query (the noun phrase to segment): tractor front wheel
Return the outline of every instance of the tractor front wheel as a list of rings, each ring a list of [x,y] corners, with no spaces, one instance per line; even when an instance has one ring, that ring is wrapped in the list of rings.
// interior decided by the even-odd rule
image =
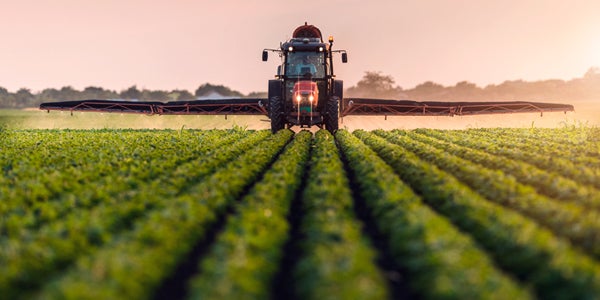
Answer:
[[[270,99],[269,102],[270,110],[269,108],[271,123],[271,129],[273,133],[285,128],[284,115],[284,108],[283,103],[280,97],[276,96]]]
[[[268,94],[269,100],[268,106],[269,116],[271,120],[271,129],[273,133],[285,128],[285,109],[283,101],[283,85],[282,81],[278,80],[269,80]]]

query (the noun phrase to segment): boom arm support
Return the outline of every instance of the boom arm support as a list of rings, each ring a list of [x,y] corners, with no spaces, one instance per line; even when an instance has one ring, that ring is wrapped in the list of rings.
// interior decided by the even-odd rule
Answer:
[[[553,103],[530,102],[524,101],[507,101],[485,102],[449,102],[427,101],[422,102],[409,100],[390,100],[359,98],[345,98],[341,108],[341,116],[354,115],[392,115],[411,116],[466,115],[488,114],[550,112],[557,111],[574,111],[573,105]]]
[[[363,98],[344,98],[341,104],[340,116],[358,115],[405,116],[443,116],[516,113],[537,113],[561,111],[574,111],[574,106],[566,104],[517,101],[481,102],[452,102],[397,100],[390,100]],[[168,115],[268,115],[267,108],[267,98],[240,98],[238,99],[217,99],[163,102],[143,102],[108,100],[90,100],[55,102],[41,103],[40,110],[84,111],[91,112],[109,112]]]
[[[258,98],[242,98],[238,99],[217,99],[163,102],[142,102],[107,100],[87,100],[41,103],[40,110],[84,111],[93,112],[113,112],[128,113],[170,115],[268,115],[265,106],[266,99]]]

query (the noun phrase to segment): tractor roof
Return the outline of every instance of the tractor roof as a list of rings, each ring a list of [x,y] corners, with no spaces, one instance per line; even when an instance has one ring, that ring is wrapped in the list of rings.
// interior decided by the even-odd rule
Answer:
[[[313,25],[308,25],[306,21],[305,24],[296,28],[293,33],[292,37],[295,39],[302,39],[306,38],[313,39],[317,39],[321,42],[323,42],[322,37],[321,31],[315,26]]]
[[[321,52],[325,51],[329,49],[329,45],[323,42],[321,33],[319,29],[313,25],[309,25],[306,23],[304,25],[297,27],[293,33],[293,37],[288,41],[281,44],[281,48],[283,52],[300,51],[314,51]]]

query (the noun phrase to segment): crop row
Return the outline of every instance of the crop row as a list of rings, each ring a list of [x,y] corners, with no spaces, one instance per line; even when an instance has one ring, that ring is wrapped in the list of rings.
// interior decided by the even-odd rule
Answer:
[[[557,173],[569,178],[581,184],[589,185],[600,190],[600,170],[596,167],[589,167],[585,165],[575,164],[568,159],[571,156],[576,154],[568,153],[551,156],[545,154],[534,149],[522,149],[509,145],[515,141],[511,136],[498,136],[493,134],[477,135],[471,134],[471,131],[428,131],[437,137],[461,145],[482,150],[494,155],[504,156],[513,159],[527,162],[536,166],[542,169]],[[503,147],[497,145],[500,141],[504,141],[509,144]]]
[[[438,299],[492,299],[496,298],[523,299],[531,297],[526,289],[521,287],[494,267],[493,262],[484,252],[480,250],[470,237],[462,233],[445,218],[429,208],[394,172],[392,168],[381,159],[367,146],[347,132],[340,130],[337,134],[339,144],[352,170],[362,197],[378,228],[383,234],[394,258],[394,263],[408,271],[413,290],[425,298]]]
[[[574,164],[591,167],[597,167],[600,163],[599,157],[593,154],[594,150],[590,146],[589,142],[579,145],[572,145],[566,146],[557,144],[551,140],[540,139],[541,137],[537,135],[522,137],[518,135],[504,134],[501,139],[497,138],[500,132],[489,130],[471,130],[469,134],[485,139],[491,139],[495,141],[499,147],[508,148],[517,148],[522,151],[540,154],[550,157],[559,157],[567,160]]]
[[[348,298],[381,299],[403,296],[432,299],[526,299],[531,298],[594,299],[600,292],[600,188],[594,183],[600,132],[595,128],[567,129],[478,129],[462,131],[421,129],[410,131],[338,131],[334,136],[326,131],[310,132],[221,130],[141,131],[132,130],[64,131],[0,131],[0,298],[83,299],[182,299]]]
[[[332,135],[327,131],[323,130],[316,133],[314,146],[312,151],[310,168],[305,188],[302,195],[302,218],[300,226],[301,238],[297,243],[301,254],[295,266],[294,277],[296,296],[300,299],[386,299],[386,282],[375,264],[375,252],[367,238],[361,233],[362,224],[355,218],[353,199],[347,178]]]
[[[539,296],[546,298],[552,297],[563,298],[591,298],[600,293],[600,266],[593,260],[572,247],[568,242],[558,238],[549,231],[527,218],[511,210],[489,201],[473,191],[450,174],[442,171],[428,162],[420,159],[413,153],[398,145],[392,144],[372,133],[357,130],[356,135],[374,150],[398,173],[402,180],[410,185],[412,189],[421,194],[426,202],[450,220],[463,231],[467,232],[481,245],[485,248],[500,266],[521,280],[533,286]]]
[[[519,182],[513,177],[507,175],[502,172],[479,165],[451,154],[445,151],[402,135],[379,131],[374,132],[394,143],[398,144],[441,169],[449,173],[489,200],[522,213],[551,229],[557,234],[566,237],[575,243],[583,247],[596,257],[600,257],[600,213],[575,204],[556,200],[537,194],[534,189]]]
[[[309,132],[301,132],[261,180],[238,205],[235,213],[229,217],[226,227],[217,239],[209,255],[203,258],[199,276],[192,280],[190,297],[201,299],[234,299],[250,297],[260,299],[276,296],[278,288],[274,284],[293,284],[279,296],[291,296],[296,298],[341,299],[356,297],[362,299],[384,299],[386,294],[386,283],[373,261],[375,254],[361,234],[361,226],[354,217],[351,193],[347,180],[343,173],[343,165],[338,156],[333,137],[326,131],[319,131],[313,141]],[[291,240],[291,229],[286,215],[299,215],[300,219],[297,230],[301,240]],[[285,242],[292,244],[292,252],[298,256],[292,258],[292,263],[285,265],[282,256]],[[302,204],[297,207],[298,211],[288,211],[295,195]],[[276,271],[279,276],[288,276],[287,281],[274,277]],[[308,162],[309,146],[312,146],[310,163]],[[304,177],[303,191],[297,191]]]
[[[187,193],[167,200],[171,203],[160,210],[155,210],[147,214],[135,224],[132,229],[109,243],[91,256],[82,256],[72,268],[45,286],[43,292],[58,298],[69,298],[73,299],[90,298],[115,299],[119,298],[132,299],[146,298],[152,295],[162,281],[173,272],[175,268],[196,243],[204,238],[211,225],[244,190],[247,186],[258,178],[262,172],[293,135],[288,131],[283,131],[250,148],[236,159],[226,163],[207,178],[201,181],[196,185],[188,188]]]
[[[235,207],[235,214],[228,217],[225,227],[211,247],[210,251],[201,262],[199,275],[192,279],[190,296],[201,299],[239,299],[251,297],[258,299],[268,298],[275,275],[279,270],[283,255],[283,246],[289,238],[290,226],[286,218],[296,193],[300,186],[308,159],[312,136],[307,132],[300,132],[264,176]]]
[[[53,171],[49,172],[43,169],[37,172],[38,167],[31,167],[27,170],[13,170],[3,179],[18,181],[14,184],[3,185],[1,189],[8,192],[0,194],[8,200],[1,204],[0,210],[4,217],[0,223],[0,233],[16,236],[18,231],[30,228],[37,230],[41,225],[61,218],[73,210],[81,211],[91,209],[104,201],[117,202],[128,200],[139,190],[143,190],[143,186],[151,182],[163,185],[174,176],[186,178],[190,168],[197,164],[193,161],[208,155],[220,146],[227,145],[244,136],[240,133],[235,133],[225,136],[226,132],[218,131],[213,134],[206,133],[197,138],[188,137],[184,140],[191,140],[195,143],[170,139],[171,134],[144,135],[137,133],[120,135],[129,136],[127,146],[122,149],[92,144],[84,140],[73,150],[67,151],[55,149],[45,156],[40,157],[38,153],[27,155],[13,153],[14,157],[19,157],[22,165],[30,165],[56,155],[78,162],[75,166],[60,164],[52,164]],[[55,195],[42,198],[30,194],[35,189],[50,192]],[[166,151],[178,153],[170,159],[162,159]],[[78,141],[77,137],[87,137],[84,133],[80,132],[70,139]],[[38,187],[41,182],[53,182],[53,187],[44,186]],[[122,141],[113,139],[114,146],[120,146]],[[107,136],[99,137],[104,140],[112,140]],[[34,176],[27,173],[34,172]]]
[[[420,129],[417,131],[394,131],[395,134],[407,135],[411,139],[428,144],[450,154],[455,155],[464,159],[478,164],[483,168],[488,168],[498,170],[511,175],[521,183],[529,185],[535,188],[537,192],[556,199],[573,202],[589,208],[600,209],[600,194],[597,189],[583,185],[569,178],[560,175],[554,172],[549,172],[523,161],[512,159],[502,156],[493,155],[482,150],[467,147],[456,144],[440,139],[435,138],[432,136],[439,136],[435,130]]]
[[[147,182],[139,182],[136,189],[124,189],[125,194],[117,198],[107,196],[96,200],[99,204],[88,210],[81,209],[39,227],[16,231],[8,231],[8,235],[0,240],[5,251],[0,251],[0,261],[5,268],[0,277],[0,286],[8,290],[36,286],[43,282],[51,275],[67,267],[79,257],[92,254],[102,246],[118,238],[120,232],[133,227],[135,220],[146,215],[149,211],[158,210],[170,205],[169,199],[182,193],[189,184],[212,172],[222,164],[249,149],[268,135],[267,131],[254,134],[234,144],[230,155],[224,156],[220,153],[216,155],[199,156],[195,162],[183,165],[175,171],[168,172],[154,180]],[[102,189],[107,187],[92,183],[87,186],[87,190]],[[74,194],[73,197],[85,197],[85,194]],[[18,220],[11,215],[6,218],[13,221]],[[111,181],[116,182],[120,177],[114,176]],[[176,174],[181,178],[171,178]],[[180,173],[176,171],[188,171]]]
[[[468,132],[492,134],[500,137],[509,136],[514,140],[518,141],[520,146],[525,148],[535,146],[537,151],[542,151],[546,154],[556,154],[560,155],[564,153],[570,154],[568,158],[576,162],[580,161],[585,162],[594,162],[597,164],[600,158],[600,129],[596,128],[572,128],[566,127],[559,129],[536,128],[524,129],[490,128],[471,130]]]
[[[82,182],[93,180],[99,175],[107,174],[115,172],[137,171],[127,166],[137,159],[144,158],[147,165],[136,174],[137,176],[152,175],[153,167],[164,167],[151,164],[155,161],[153,156],[165,151],[169,151],[171,147],[176,146],[182,150],[182,157],[197,149],[208,137],[217,142],[226,132],[206,132],[180,138],[174,138],[172,132],[164,132],[151,134],[142,132],[122,132],[100,131],[92,134],[81,131],[56,132],[52,131],[42,133],[25,131],[6,139],[1,160],[4,172],[3,183],[17,185],[6,196],[13,201],[28,200],[27,204],[38,200],[43,201],[48,200],[72,190],[80,186]],[[35,143],[27,143],[31,141],[38,141]]]
[[[192,162],[185,163],[172,170],[168,168],[158,168],[163,172],[155,174],[153,180],[144,180],[132,175],[128,175],[123,172],[116,172],[119,176],[99,176],[96,180],[81,186],[77,193],[72,192],[66,193],[66,200],[58,201],[41,201],[30,206],[26,214],[12,213],[4,213],[3,223],[9,224],[5,230],[9,238],[16,239],[26,238],[31,240],[30,233],[44,231],[46,227],[58,225],[68,221],[73,215],[67,214],[65,218],[61,218],[64,213],[76,209],[77,213],[76,222],[86,222],[86,215],[89,214],[103,221],[107,221],[115,223],[111,227],[118,227],[129,222],[130,218],[135,217],[136,211],[141,208],[139,204],[143,202],[146,208],[154,207],[154,200],[180,193],[186,184],[203,176],[213,170],[221,163],[244,151],[267,136],[265,132],[255,134],[232,145],[230,156],[222,156],[212,157],[210,152],[204,152]],[[131,162],[140,165],[145,165],[150,157],[145,157]],[[124,215],[125,220],[120,220],[114,216]],[[49,226],[43,227],[44,223],[54,221]],[[127,165],[123,168],[130,168],[132,165]],[[157,191],[153,190],[157,187],[161,188]],[[155,160],[157,164],[162,160]],[[104,219],[106,215],[112,217]],[[178,155],[173,155],[176,160]]]

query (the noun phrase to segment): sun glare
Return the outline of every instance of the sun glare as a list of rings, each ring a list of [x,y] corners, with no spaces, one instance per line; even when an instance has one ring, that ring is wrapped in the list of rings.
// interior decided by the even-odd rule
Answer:
[[[594,66],[595,67],[600,67],[600,32],[593,33],[587,34],[587,51],[584,52],[586,56],[586,60],[591,63],[590,67]]]
[[[597,39],[593,40],[591,46],[590,60],[596,67],[600,67],[600,34],[599,34]]]

